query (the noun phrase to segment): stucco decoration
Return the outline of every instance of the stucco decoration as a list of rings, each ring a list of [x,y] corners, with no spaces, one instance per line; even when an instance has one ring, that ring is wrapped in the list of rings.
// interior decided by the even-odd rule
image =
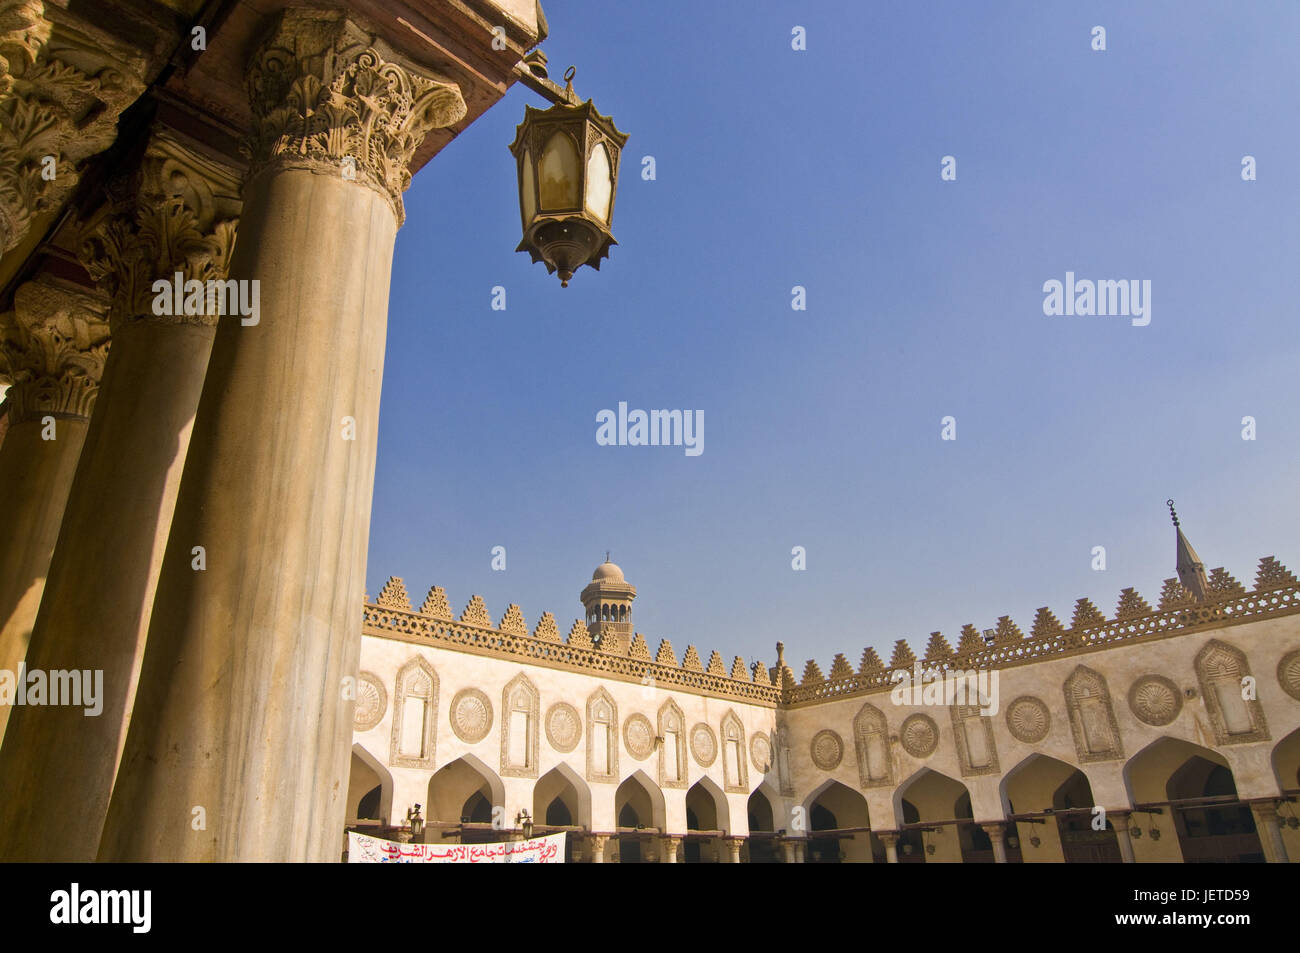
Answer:
[[[450,707],[450,721],[454,732],[460,740],[472,744],[481,741],[490,731],[493,719],[493,710],[488,695],[476,688],[465,688],[456,693]]]
[[[611,694],[603,688],[599,688],[588,698],[586,715],[587,751],[587,780],[591,782],[618,782],[618,743],[619,723],[617,706]]]
[[[900,729],[900,741],[906,753],[916,758],[926,758],[933,754],[937,748],[939,740],[939,729],[934,720],[928,715],[916,713],[909,716],[904,720]]]
[[[540,693],[532,681],[521,673],[508,683],[502,692],[500,763],[502,776],[533,778],[538,777],[538,731],[540,716]]]
[[[746,753],[745,732],[743,723],[734,710],[729,710],[720,723],[722,746],[724,789],[727,793],[748,793],[748,762]]]
[[[1200,685],[1202,698],[1218,745],[1240,744],[1268,740],[1270,736],[1246,655],[1231,645],[1218,639],[1211,639],[1196,656],[1194,665]]]
[[[1128,694],[1128,704],[1134,715],[1145,724],[1158,727],[1170,724],[1176,719],[1182,710],[1183,702],[1182,694],[1175,683],[1162,675],[1151,674],[1140,677],[1133,682]]]
[[[949,707],[950,719],[962,777],[979,776],[998,773],[999,769],[998,755],[992,725],[993,717],[984,715],[978,705],[954,705]]]
[[[892,784],[892,761],[890,754],[887,719],[883,712],[873,704],[865,703],[855,717],[853,723],[855,748],[859,770],[860,786],[864,788],[884,786]]]
[[[660,786],[664,788],[686,789],[688,767],[687,759],[686,726],[684,714],[670,697],[658,710],[658,730],[664,742],[659,746],[658,771]]]
[[[1044,740],[1050,731],[1051,719],[1049,709],[1043,701],[1036,697],[1025,695],[1017,698],[1007,707],[1006,720],[1011,735],[1018,741],[1028,744],[1036,744]]]
[[[837,733],[829,729],[824,729],[817,732],[813,737],[810,744],[810,752],[813,763],[820,769],[826,771],[833,770],[839,766],[843,758],[844,746],[842,739]]]
[[[582,737],[582,723],[578,710],[571,704],[564,702],[557,702],[549,708],[546,718],[546,731],[549,743],[554,750],[560,753],[570,753],[576,748]]]
[[[1120,760],[1124,755],[1120,732],[1106,681],[1099,673],[1079,664],[1064,684],[1064,694],[1077,755],[1081,762]]]
[[[711,727],[705,723],[701,722],[694,725],[690,732],[690,745],[692,753],[697,763],[706,768],[711,766],[717,758],[718,749],[716,736]]]
[[[636,713],[629,716],[625,721],[623,729],[625,746],[629,754],[637,761],[643,761],[653,753],[655,732],[648,718],[642,714]]]
[[[771,769],[773,761],[772,754],[773,754],[771,741],[765,732],[755,732],[751,739],[750,746],[750,757],[755,768],[760,774],[765,774]]]
[[[356,704],[354,710],[354,731],[366,731],[378,725],[386,712],[388,698],[387,691],[377,675],[368,671],[361,671],[357,679]]]
[[[1300,700],[1300,650],[1294,650],[1284,655],[1278,665],[1277,674],[1278,680],[1284,691],[1293,698]]]
[[[439,680],[433,667],[422,657],[416,656],[407,661],[397,672],[390,747],[390,764],[396,767],[432,768],[435,761],[436,717]]]

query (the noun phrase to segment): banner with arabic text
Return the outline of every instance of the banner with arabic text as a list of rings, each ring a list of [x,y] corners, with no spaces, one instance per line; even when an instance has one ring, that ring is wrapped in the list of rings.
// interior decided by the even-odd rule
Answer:
[[[564,863],[566,832],[520,841],[492,844],[417,844],[396,842],[354,832],[348,832],[349,845],[348,863]]]

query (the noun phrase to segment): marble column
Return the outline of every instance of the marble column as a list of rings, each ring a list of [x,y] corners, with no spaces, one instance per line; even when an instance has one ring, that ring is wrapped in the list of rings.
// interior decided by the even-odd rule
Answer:
[[[587,839],[588,851],[589,857],[587,862],[600,864],[605,862],[605,850],[609,839],[609,835],[589,835]]]
[[[878,831],[877,835],[884,845],[886,853],[886,863],[899,863],[898,852],[897,848],[899,837],[899,832],[895,831]]]
[[[742,848],[745,842],[745,838],[741,837],[726,837],[725,842],[728,852],[729,862],[733,864],[737,864],[741,863],[741,854]]]
[[[1132,840],[1129,830],[1131,814],[1126,812],[1110,811],[1107,816],[1116,834],[1117,844],[1123,863],[1132,863],[1136,862]]]
[[[0,452],[0,483],[5,497],[0,509],[0,653],[0,670],[18,678],[18,665],[24,661],[59,531],[108,350],[109,327],[105,319],[107,303],[77,286],[44,275],[17,288],[13,310],[0,317],[0,378],[11,384],[6,397],[10,425]],[[0,737],[4,734],[14,699],[0,698]]]
[[[662,863],[676,863],[677,859],[678,849],[683,842],[683,838],[679,836],[664,836],[660,838],[660,854],[659,861]]]
[[[1007,863],[1007,857],[1005,840],[1006,836],[1005,824],[998,822],[982,823],[981,827],[990,838],[995,863]]]
[[[1268,863],[1289,863],[1289,858],[1279,824],[1279,819],[1275,803],[1271,801],[1257,801],[1250,804],[1251,810],[1254,816],[1259,838]]]
[[[238,212],[238,172],[198,154],[174,134],[159,129],[148,146],[137,172],[118,184],[123,194],[86,230],[82,260],[111,296],[112,346],[69,498],[28,653],[28,668],[103,672],[99,714],[93,718],[73,707],[26,708],[14,711],[0,753],[0,861],[93,861],[126,733],[156,586],[188,444],[222,301],[194,298],[194,314],[172,314],[172,293],[163,294],[164,309],[152,289],[155,282],[224,280]],[[111,585],[87,583],[111,572]]]
[[[245,74],[252,107],[251,162],[230,279],[258,283],[258,314],[220,320],[194,426],[158,587],[132,718],[98,858],[122,861],[331,861],[335,834],[343,823],[354,705],[346,683],[358,670],[361,618],[356,596],[363,591],[392,252],[412,156],[428,130],[456,123],[466,112],[458,87],[406,62],[344,12],[291,8],[278,13]],[[207,826],[196,830],[191,821],[201,806]],[[198,568],[193,548],[202,546],[206,562]]]
[[[794,844],[789,838],[780,840],[780,844],[782,852],[782,859],[783,863],[790,864],[795,863],[795,855]]]

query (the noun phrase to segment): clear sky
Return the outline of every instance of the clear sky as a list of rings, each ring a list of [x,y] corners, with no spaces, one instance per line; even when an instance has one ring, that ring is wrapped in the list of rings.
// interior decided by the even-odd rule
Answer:
[[[1134,585],[1153,605],[1174,567],[1174,534],[1163,502],[1170,496],[1207,569],[1223,565],[1249,588],[1264,554],[1299,572],[1297,302],[1300,298],[1300,4],[1255,2],[814,3],[546,0],[552,76],[576,64],[576,88],[629,134],[613,223],[619,243],[599,273],[583,267],[567,289],[522,253],[514,162],[507,148],[527,104],[547,104],[519,85],[415,177],[396,247],[367,581],[372,598],[389,575],[403,576],[417,606],[432,583],[444,586],[457,613],[478,592],[496,620],[515,601],[531,627],[550,609],[564,632],[582,611],[577,595],[608,548],[638,590],[633,619],[648,640],[771,662],[780,639],[794,668],[844,652],[855,667],[866,644],[886,657],[898,637],[920,652],[934,629],[956,642],[964,622],[987,628],[1008,614],[1026,631],[1043,604],[1067,623],[1080,595],[1112,614],[1121,588]],[[598,446],[596,413],[627,406],[704,411],[704,453],[688,457],[681,447]],[[1150,280],[1150,325],[1115,316],[1045,316],[1043,285],[1076,278]],[[956,181],[940,180],[943,156],[956,158]],[[807,311],[791,309],[793,286],[806,287]],[[941,440],[941,418],[955,417],[957,440]],[[1106,27],[1106,51],[1091,50],[1093,26]],[[506,547],[506,571],[492,571],[492,547]],[[806,547],[806,571],[791,569],[793,546]],[[1256,157],[1257,181],[1242,181],[1245,155]],[[793,27],[806,28],[806,51],[791,50]],[[496,285],[507,289],[506,311],[490,309]],[[1107,570],[1092,570],[1094,546],[1105,546]],[[1256,418],[1257,440],[1241,439],[1246,415]],[[640,177],[645,155],[655,157],[657,179]]]

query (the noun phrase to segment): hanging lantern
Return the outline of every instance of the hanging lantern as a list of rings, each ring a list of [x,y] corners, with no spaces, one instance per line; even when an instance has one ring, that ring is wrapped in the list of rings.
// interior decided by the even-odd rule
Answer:
[[[523,238],[516,250],[529,252],[533,262],[544,262],[549,273],[558,273],[564,287],[583,263],[597,270],[615,242],[611,229],[621,151],[628,137],[617,130],[611,118],[600,114],[591,100],[581,103],[572,89],[573,66],[566,73],[565,100],[544,111],[528,106],[511,147],[517,166]]]

